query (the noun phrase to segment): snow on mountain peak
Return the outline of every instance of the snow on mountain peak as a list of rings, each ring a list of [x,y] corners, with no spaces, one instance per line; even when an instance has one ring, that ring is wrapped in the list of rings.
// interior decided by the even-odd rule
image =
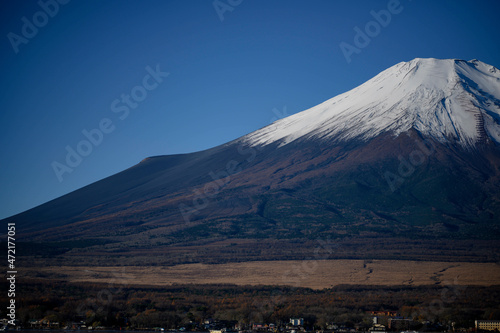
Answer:
[[[391,132],[396,136],[413,128],[423,134],[442,142],[456,142],[468,148],[488,139],[500,143],[500,71],[496,68],[477,60],[466,61],[455,59],[427,59],[417,58],[411,61],[398,63],[361,85],[309,109],[277,121],[268,126],[244,136],[240,140],[254,146],[280,142],[280,147],[300,138],[305,139],[327,139],[336,141],[354,139],[367,140],[385,132]]]

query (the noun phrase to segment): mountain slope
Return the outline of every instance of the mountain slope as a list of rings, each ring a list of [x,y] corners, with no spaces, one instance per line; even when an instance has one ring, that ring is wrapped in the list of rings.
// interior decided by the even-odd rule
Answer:
[[[55,258],[72,263],[118,262],[170,264],[184,262],[209,261],[213,262],[270,259],[296,259],[314,255],[318,240],[330,239],[342,245],[335,257],[370,257],[482,261],[494,259],[500,231],[500,151],[498,147],[500,128],[500,73],[493,67],[478,61],[416,59],[410,62],[397,64],[358,87],[317,106],[279,121],[224,145],[197,153],[147,158],[136,166],[6,220],[16,222],[21,240],[26,242],[26,253],[49,251]]]
[[[500,142],[500,71],[494,67],[476,60],[468,62],[459,60],[416,59],[409,62],[402,62],[386,70],[360,86],[301,113],[277,121],[273,125],[245,136],[243,140],[253,145],[269,144],[280,140],[283,145],[299,138],[327,138],[341,141],[356,138],[367,140],[386,132],[391,132],[395,135],[406,132],[412,128],[441,142],[452,141],[465,146],[471,146],[487,137],[498,143]]]

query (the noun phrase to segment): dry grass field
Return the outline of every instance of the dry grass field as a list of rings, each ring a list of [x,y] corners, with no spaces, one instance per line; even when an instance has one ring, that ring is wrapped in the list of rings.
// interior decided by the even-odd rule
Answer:
[[[31,269],[23,269],[23,275],[30,278],[43,279],[55,279],[70,282],[95,282],[136,286],[157,286],[177,284],[225,284],[248,285],[286,285],[319,289],[327,288],[339,285],[411,285],[416,286],[420,285],[451,284],[487,286],[500,284],[500,265],[493,263],[437,262],[382,260],[321,260],[297,261],[266,261],[220,264],[189,264],[165,267],[152,266],[148,267],[131,266],[111,267],[72,267],[68,266]]]

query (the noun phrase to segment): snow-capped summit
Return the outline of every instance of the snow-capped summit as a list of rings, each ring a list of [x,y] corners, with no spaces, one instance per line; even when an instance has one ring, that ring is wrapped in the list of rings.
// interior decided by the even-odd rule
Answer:
[[[429,136],[441,142],[455,142],[465,147],[471,147],[480,142],[492,140],[500,144],[500,71],[496,68],[477,60],[468,61],[452,59],[441,60],[432,58],[427,59],[417,58],[411,61],[398,63],[358,87],[337,96],[312,108],[275,122],[268,126],[242,137],[241,140],[251,145],[267,145],[276,141],[282,146],[298,139],[320,139],[339,140],[358,139],[367,140],[386,132],[390,132],[396,136],[413,128],[425,136]]]

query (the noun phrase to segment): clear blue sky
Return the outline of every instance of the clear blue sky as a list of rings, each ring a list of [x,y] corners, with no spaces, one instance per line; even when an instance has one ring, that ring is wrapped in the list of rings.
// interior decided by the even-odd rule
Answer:
[[[130,167],[148,156],[191,152],[206,149],[234,139],[266,125],[278,117],[299,112],[355,87],[392,65],[418,57],[478,59],[500,68],[500,1],[469,1],[401,0],[385,26],[368,24],[375,20],[370,12],[384,10],[394,5],[393,1],[265,0],[219,0],[219,14],[211,0],[141,1],[91,1],[72,0],[55,8],[52,0],[41,0],[50,15],[43,13],[39,2],[7,0],[0,2],[1,51],[0,176],[0,219],[21,212]],[[112,121],[103,127],[113,131],[95,139],[102,142],[69,173],[63,173],[60,181],[53,169],[53,161],[66,165],[67,145],[76,150],[80,141],[86,139],[81,130],[97,129],[104,118]],[[352,54],[349,64],[339,45],[344,42],[354,46],[355,27],[365,30],[367,24],[372,28],[370,41]],[[148,73],[147,67],[161,72],[156,81]],[[120,98],[133,92],[137,102]]]

